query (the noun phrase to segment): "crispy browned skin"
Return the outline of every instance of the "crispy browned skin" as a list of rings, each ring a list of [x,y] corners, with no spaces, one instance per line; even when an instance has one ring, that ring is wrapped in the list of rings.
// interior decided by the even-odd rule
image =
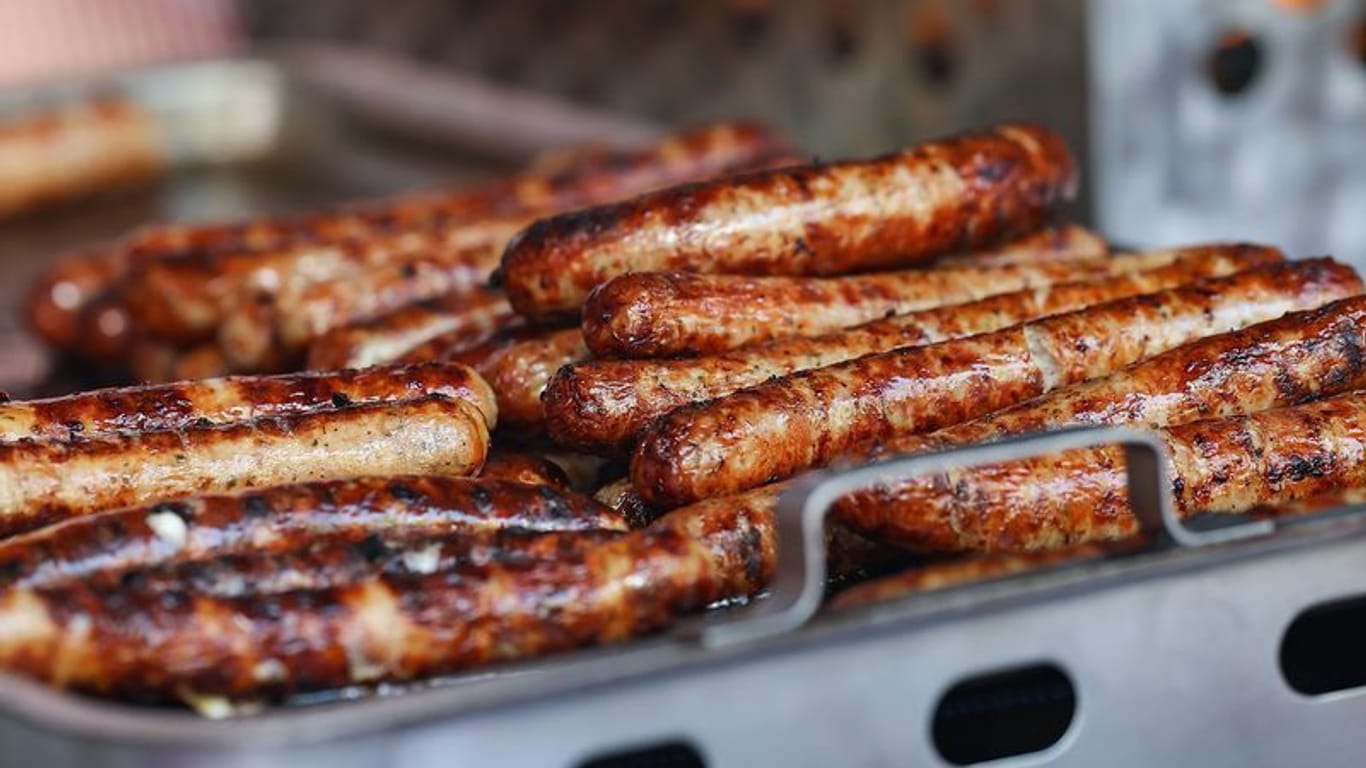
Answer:
[[[0,445],[0,535],[12,535],[75,516],[162,499],[295,482],[388,474],[422,473],[469,475],[478,471],[487,453],[489,436],[483,415],[469,402],[432,395],[421,399],[355,405],[335,410],[306,412],[281,417],[64,442],[23,442]]]
[[[1169,288],[1202,278],[1226,275],[1281,260],[1278,250],[1257,246],[1201,246],[1180,250],[1175,261],[1167,266],[1092,282],[1069,283],[1008,293],[975,302],[895,316],[848,330],[811,338],[790,339],[744,348],[726,354],[679,360],[594,360],[562,368],[549,382],[542,400],[548,433],[559,443],[590,452],[613,456],[629,450],[642,429],[652,420],[684,404],[719,397],[779,376],[846,361],[866,355],[993,331],[1044,316],[1106,301]]]
[[[171,430],[337,409],[356,404],[369,404],[423,398],[434,394],[466,400],[475,406],[491,426],[497,423],[497,407],[488,384],[470,368],[456,363],[435,363],[419,365],[394,365],[329,373],[231,377],[161,385],[104,389],[44,400],[13,401],[0,404],[0,442],[31,438],[41,440],[68,440],[124,433]]]
[[[461,294],[451,294],[431,303],[404,309],[374,320],[328,331],[309,345],[307,367],[313,370],[330,370],[368,366],[393,362],[414,349],[439,337],[452,338],[459,334],[471,346],[488,339],[512,317],[511,308],[502,292],[480,289]]]
[[[796,336],[810,336],[853,326],[894,315],[970,301],[1032,287],[1112,276],[1118,273],[1171,263],[1172,256],[1156,259],[1106,259],[992,267],[947,267],[829,278],[711,275],[681,272],[637,272],[619,276],[593,290],[583,308],[582,328],[590,349],[599,356],[631,358],[713,354],[750,344]]]
[[[1293,313],[1240,330],[1199,339],[1134,364],[1103,378],[1069,385],[1020,404],[924,435],[906,434],[854,449],[845,459],[864,462],[893,455],[912,454],[981,442],[1018,434],[1075,425],[1120,424],[1166,427],[1214,417],[1230,418],[1337,394],[1366,386],[1366,298],[1358,296],[1337,301],[1314,310]],[[875,493],[854,495],[840,503],[850,505],[875,505],[895,491],[896,482]],[[787,486],[784,482],[766,486],[775,496]]]
[[[1109,245],[1100,235],[1077,225],[1065,225],[1046,228],[1000,245],[939,257],[933,262],[937,266],[977,266],[982,267],[1096,259],[1105,257],[1109,252]]]
[[[677,270],[714,273],[811,275],[843,273],[924,262],[943,253],[983,246],[1033,230],[1057,203],[1072,196],[1075,185],[1074,162],[1059,136],[1037,126],[1005,125],[987,131],[930,142],[896,154],[868,160],[792,167],[671,189],[625,202],[543,219],[520,234],[504,254],[503,283],[517,312],[539,321],[575,317],[590,290],[612,278],[631,271]]]
[[[752,593],[768,581],[772,559],[771,508],[764,501],[752,506],[734,503],[664,518],[645,530],[615,536],[601,533],[546,534],[536,540],[534,557],[516,549],[502,556],[496,550],[430,575],[387,573],[347,586],[239,598],[138,586],[136,578],[111,588],[75,582],[44,589],[12,589],[0,597],[0,666],[53,684],[137,700],[191,698],[200,695],[259,698],[357,683],[420,678],[493,662],[540,655],[590,644],[621,642],[670,623],[679,615],[721,598]],[[139,642],[127,643],[128,626],[138,626]]]
[[[631,479],[648,504],[668,507],[761,485],[825,463],[873,441],[945,427],[1018,403],[1060,386],[1104,375],[1131,363],[1201,337],[1232,330],[1358,293],[1362,286],[1354,271],[1327,258],[1272,266],[1057,315],[988,334],[892,351],[791,375],[708,402],[679,408],[650,426],[632,456]]]
[[[479,474],[479,479],[494,479],[536,485],[547,485],[566,491],[570,489],[569,479],[564,470],[557,464],[541,456],[525,453],[515,453],[503,451],[495,451],[488,458]]]
[[[417,346],[402,355],[399,361],[411,363],[446,360],[455,360],[473,366],[488,358],[497,351],[522,342],[540,338],[545,334],[545,330],[531,325],[518,316],[513,316],[489,334],[470,334],[463,331],[457,331],[440,335]]]
[[[361,541],[374,536],[476,535],[502,531],[529,533],[627,529],[620,515],[578,494],[553,487],[537,487],[497,479],[399,475],[276,486],[233,495],[196,496],[78,518],[0,542],[0,586],[49,586],[102,572],[122,573],[130,569],[246,552],[274,555],[302,548],[316,541]]]
[[[840,519],[883,540],[918,549],[1031,551],[1132,535],[1137,526],[1125,493],[1125,465],[1122,450],[1104,447],[957,471],[920,480],[899,482],[841,499],[835,510]],[[1170,451],[1174,493],[1179,513],[1188,515],[1204,512],[1232,513],[1304,499],[1339,488],[1358,486],[1366,479],[1366,400],[1358,391],[1310,403],[1267,411],[1248,416],[1200,421],[1159,431]]]
[[[589,353],[577,328],[565,330],[536,332],[531,338],[504,345],[492,344],[485,348],[455,358],[469,363],[486,379],[496,395],[500,416],[509,427],[538,427],[544,423],[541,394],[552,375],[563,366],[588,359]]]

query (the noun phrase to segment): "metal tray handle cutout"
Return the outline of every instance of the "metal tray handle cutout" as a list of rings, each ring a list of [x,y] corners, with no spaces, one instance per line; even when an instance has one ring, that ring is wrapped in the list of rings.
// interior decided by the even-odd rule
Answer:
[[[711,647],[756,640],[792,631],[806,624],[819,611],[824,595],[827,572],[824,529],[826,517],[837,499],[884,481],[966,467],[999,463],[1073,450],[1117,445],[1125,449],[1128,499],[1141,528],[1157,541],[1188,547],[1203,546],[1271,533],[1276,528],[1273,520],[1261,520],[1198,531],[1187,527],[1177,515],[1172,498],[1166,446],[1154,432],[1129,427],[1103,426],[1070,428],[1026,435],[1001,441],[900,458],[854,468],[816,471],[801,478],[780,498],[776,522],[778,563],[768,597],[687,628],[684,633]]]

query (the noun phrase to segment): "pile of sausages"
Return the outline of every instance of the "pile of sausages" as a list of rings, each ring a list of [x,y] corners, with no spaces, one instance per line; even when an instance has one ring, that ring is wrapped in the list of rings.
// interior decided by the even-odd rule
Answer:
[[[959,446],[1075,424],[1129,424],[1154,429],[1167,445],[1178,512],[1298,514],[1359,495],[1366,486],[1366,303],[1359,275],[1331,258],[1289,260],[1274,247],[1226,242],[1114,255],[1098,236],[1056,218],[1076,189],[1074,160],[1056,134],[1018,123],[929,142],[884,157],[727,173],[734,165],[768,165],[778,153],[732,149],[782,143],[757,129],[714,126],[624,163],[601,151],[560,155],[539,195],[573,211],[532,215],[524,175],[476,194],[490,222],[512,209],[526,226],[484,249],[483,276],[395,310],[314,324],[293,285],[345,262],[365,276],[448,257],[426,245],[394,261],[330,260],[347,248],[268,245],[276,224],[219,228],[212,235],[260,245],[251,255],[210,249],[182,259],[121,254],[99,294],[91,280],[71,289],[87,300],[71,321],[150,280],[163,287],[132,323],[143,334],[173,316],[217,331],[220,346],[259,309],[271,358],[317,371],[196,381],[0,406],[0,603],[0,665],[58,686],[136,701],[184,700],[208,715],[316,689],[411,680],[642,636],[716,603],[763,594],[775,564],[776,500],[808,469]],[[1134,546],[1139,532],[1127,499],[1123,453],[1102,448],[886,482],[837,500],[828,546],[835,569],[845,579],[917,555],[916,568],[849,588],[835,600],[847,606]],[[224,282],[186,280],[200,291],[238,290],[238,301],[181,302],[174,275],[209,265]],[[389,307],[384,279],[363,278],[349,306]],[[658,187],[683,166],[698,180],[606,204],[630,187]],[[362,215],[353,242],[372,243],[390,228]],[[434,227],[455,213],[392,214]],[[87,260],[57,267],[73,281]]]
[[[329,211],[217,225],[152,225],[62,259],[35,283],[26,302],[29,324],[50,346],[95,364],[126,367],[134,379],[161,381],[235,373],[281,372],[299,368],[315,340],[325,361],[328,343],[318,339],[348,325],[382,320],[406,329],[406,343],[413,344],[458,331],[473,339],[510,313],[504,301],[484,288],[509,238],[532,221],[552,213],[633,196],[652,189],[787,161],[787,144],[773,132],[750,123],[724,123],[665,137],[650,146],[629,152],[590,148],[547,155],[520,173],[473,187],[438,191]],[[348,359],[339,363],[377,362]]]

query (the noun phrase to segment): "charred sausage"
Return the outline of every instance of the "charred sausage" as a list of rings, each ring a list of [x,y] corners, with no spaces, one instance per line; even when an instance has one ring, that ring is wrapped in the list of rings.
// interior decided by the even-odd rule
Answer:
[[[1137,530],[1137,522],[1128,506],[1123,451],[1115,448],[1074,450],[1060,454],[950,472],[943,475],[892,483],[844,498],[835,505],[838,518],[882,540],[917,549],[944,551],[981,550],[1030,551],[1126,537]],[[1241,512],[1263,505],[1280,504],[1366,483],[1366,399],[1357,391],[1321,400],[1237,417],[1199,421],[1158,431],[1168,447],[1174,498],[1180,514]]]
[[[50,441],[108,436],[126,433],[187,429],[194,427],[333,410],[355,404],[373,404],[442,395],[468,401],[476,407],[491,427],[497,421],[497,410],[491,390],[481,377],[465,366],[448,362],[409,366],[399,365],[331,373],[222,378],[162,385],[107,389],[42,400],[0,403],[0,441],[10,442],[27,439]]]
[[[896,316],[852,329],[808,339],[791,339],[745,348],[721,355],[669,361],[647,360],[595,360],[564,367],[548,383],[542,399],[548,433],[559,443],[586,451],[610,456],[629,450],[641,430],[654,419],[684,404],[719,397],[788,373],[839,363],[866,355],[993,331],[1043,316],[1115,299],[1165,289],[1206,277],[1222,276],[1280,260],[1278,251],[1254,246],[1222,253],[1218,249],[1194,248],[1169,266],[1095,282],[1067,283],[1040,289],[1027,289],[970,303]]]
[[[488,430],[481,413],[469,402],[432,395],[421,399],[355,405],[333,411],[311,412],[243,422],[61,442],[23,442],[0,445],[0,534],[12,535],[80,515],[162,499],[293,482],[415,472],[457,475],[473,475],[482,465],[488,449]]]
[[[1361,282],[1352,269],[1325,258],[1272,266],[1152,294],[1123,299],[985,334],[923,347],[905,348],[799,373],[701,404],[685,406],[660,419],[648,430],[631,458],[631,478],[644,499],[654,506],[670,506],[757,486],[827,462],[867,442],[946,427],[1031,398],[1061,386],[1093,378],[1192,340],[1254,324],[1294,310],[1311,308],[1360,292]]]
[[[743,274],[821,275],[922,263],[945,253],[984,246],[1035,229],[1053,207],[1074,193],[1076,169],[1060,136],[1031,125],[1003,125],[984,132],[943,139],[880,158],[786,168],[662,191],[626,202],[543,219],[519,234],[504,254],[502,278],[513,305],[521,315],[539,321],[574,318],[591,289],[625,272],[667,270]]]
[[[583,308],[582,328],[590,350],[602,357],[670,357],[712,354],[755,343],[797,336],[811,336],[858,325],[893,315],[966,302],[1024,289],[1067,282],[1096,279],[1168,265],[1177,258],[1173,253],[1099,260],[990,267],[947,267],[831,278],[757,277],[670,272],[638,272],[620,276],[594,289]]]
[[[320,540],[361,542],[373,536],[410,535],[471,535],[505,531],[528,533],[626,529],[620,515],[580,495],[562,489],[489,479],[397,475],[277,486],[237,494],[198,496],[81,517],[0,542],[0,587],[49,586],[72,580],[83,580],[98,572],[124,573],[132,569],[247,552],[273,555],[302,548]]]

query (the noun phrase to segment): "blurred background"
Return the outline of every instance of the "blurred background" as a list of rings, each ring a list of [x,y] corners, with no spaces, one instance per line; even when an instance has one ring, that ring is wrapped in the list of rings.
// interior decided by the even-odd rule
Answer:
[[[1086,184],[1075,214],[1125,244],[1152,245],[1214,237],[1272,241],[1298,253],[1331,252],[1351,260],[1366,247],[1366,2],[1347,0],[497,0],[0,0],[0,82],[9,94],[157,62],[240,56],[288,58],[333,94],[346,94],[371,125],[404,112],[407,124],[398,143],[432,150],[454,135],[464,150],[459,170],[523,157],[540,146],[594,139],[607,143],[630,142],[654,128],[732,116],[759,117],[787,129],[813,156],[836,157],[885,151],[922,138],[1004,119],[1038,119],[1064,133],[1084,160]],[[379,191],[422,181],[375,162],[348,172],[384,179]],[[545,97],[570,112],[519,110],[525,93]],[[207,208],[207,215],[239,212],[231,205]],[[171,217],[205,215],[190,204]],[[270,206],[311,199],[292,193]],[[236,203],[241,212],[254,212],[255,199]]]
[[[164,61],[270,52],[303,44],[323,44],[373,52],[504,89],[522,90],[660,127],[739,115],[765,119],[787,129],[807,151],[823,158],[881,152],[914,140],[1004,119],[1034,119],[1059,129],[1088,160],[1086,192],[1077,213],[1117,239],[1138,245],[1217,236],[1270,240],[1296,251],[1334,251],[1345,257],[1366,245],[1366,180],[1361,139],[1366,122],[1366,10],[1354,0],[430,0],[0,0],[0,82],[11,89]],[[325,76],[342,84],[364,76],[336,59]]]

